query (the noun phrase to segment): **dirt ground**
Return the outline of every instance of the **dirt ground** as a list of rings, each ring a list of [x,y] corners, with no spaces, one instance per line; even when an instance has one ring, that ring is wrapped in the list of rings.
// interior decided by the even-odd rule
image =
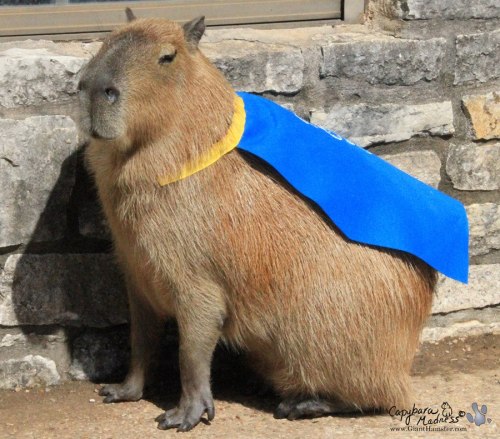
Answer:
[[[112,439],[185,437],[185,438],[312,438],[317,439],[343,437],[357,438],[442,437],[500,438],[500,336],[485,336],[463,340],[449,339],[434,345],[425,345],[418,354],[414,367],[415,407],[422,409],[432,406],[439,414],[428,415],[423,422],[418,415],[410,417],[408,427],[400,417],[384,414],[349,415],[297,421],[275,420],[271,414],[278,400],[269,393],[249,393],[248,379],[243,369],[233,365],[232,370],[222,371],[214,383],[216,416],[210,425],[202,423],[189,433],[177,433],[173,430],[165,431],[157,430],[154,418],[166,408],[173,407],[178,397],[178,385],[167,385],[151,393],[148,399],[133,403],[103,404],[96,392],[99,386],[91,383],[74,382],[51,388],[11,391],[0,391],[0,438]],[[461,411],[482,418],[471,407],[475,401],[483,411],[485,423],[478,426],[468,420]],[[446,413],[452,416],[444,417],[441,405],[447,401]],[[428,423],[438,418],[441,422],[424,426],[422,422]],[[417,431],[420,427],[434,430]],[[407,431],[395,431],[399,428]]]

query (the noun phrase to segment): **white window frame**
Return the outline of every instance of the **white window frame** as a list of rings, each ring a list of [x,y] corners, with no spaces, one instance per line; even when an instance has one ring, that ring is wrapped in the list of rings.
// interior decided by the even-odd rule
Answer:
[[[68,4],[68,0],[56,0],[56,4],[24,6],[0,6],[0,41],[27,38],[74,39],[99,37],[125,22],[124,8],[129,6],[138,17],[164,17],[181,22],[190,20],[196,16],[205,15],[207,26],[259,25],[263,26],[281,23],[292,23],[311,24],[329,22],[345,18],[347,22],[359,22],[365,0],[212,0],[126,1],[92,3]]]

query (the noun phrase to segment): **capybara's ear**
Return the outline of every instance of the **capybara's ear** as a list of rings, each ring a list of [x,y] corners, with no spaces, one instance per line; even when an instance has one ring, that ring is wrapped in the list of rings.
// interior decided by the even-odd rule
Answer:
[[[126,9],[125,7],[125,12],[127,19],[128,22],[130,22],[136,19],[137,18],[134,14],[132,10],[128,7]]]
[[[200,16],[184,24],[183,27],[185,39],[187,43],[191,48],[196,49],[200,40],[204,33],[205,29],[205,16]]]

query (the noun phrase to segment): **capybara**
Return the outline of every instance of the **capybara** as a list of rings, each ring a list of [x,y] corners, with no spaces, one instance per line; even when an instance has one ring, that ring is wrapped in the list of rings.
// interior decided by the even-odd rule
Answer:
[[[446,402],[443,402],[441,406],[442,410],[442,416],[446,418],[451,416],[452,414],[452,409],[450,405]]]
[[[165,19],[136,19],[129,13],[130,22],[112,32],[82,72],[80,83],[81,129],[91,138],[85,153],[113,236],[117,257],[125,274],[130,305],[132,356],[130,370],[123,384],[103,386],[101,394],[106,402],[139,400],[143,394],[144,376],[166,318],[176,318],[179,330],[179,356],[182,391],[179,405],[156,418],[160,429],[191,430],[206,413],[210,421],[215,417],[210,382],[210,367],[214,349],[219,341],[248,354],[249,361],[282,398],[274,417],[292,419],[351,411],[385,410],[392,406],[405,407],[412,399],[409,372],[424,322],[430,310],[436,274],[426,263],[406,253],[351,242],[316,206],[296,193],[266,165],[243,151],[233,150],[209,166],[185,178],[160,186],[158,176],[177,175],[201,158],[226,135],[233,117],[235,92],[225,78],[197,48],[205,28],[202,16],[182,26]]]

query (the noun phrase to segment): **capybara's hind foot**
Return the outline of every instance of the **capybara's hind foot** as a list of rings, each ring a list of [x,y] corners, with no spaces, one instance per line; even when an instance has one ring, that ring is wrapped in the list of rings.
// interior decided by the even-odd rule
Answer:
[[[274,417],[277,419],[287,418],[289,420],[293,420],[301,418],[313,418],[338,413],[352,412],[354,409],[338,402],[334,402],[319,398],[292,398],[284,400],[279,404],[274,413]]]
[[[125,382],[120,384],[112,384],[106,385],[99,390],[99,395],[104,397],[103,402],[108,403],[124,401],[136,401],[142,398],[142,388],[130,384],[130,383]]]

